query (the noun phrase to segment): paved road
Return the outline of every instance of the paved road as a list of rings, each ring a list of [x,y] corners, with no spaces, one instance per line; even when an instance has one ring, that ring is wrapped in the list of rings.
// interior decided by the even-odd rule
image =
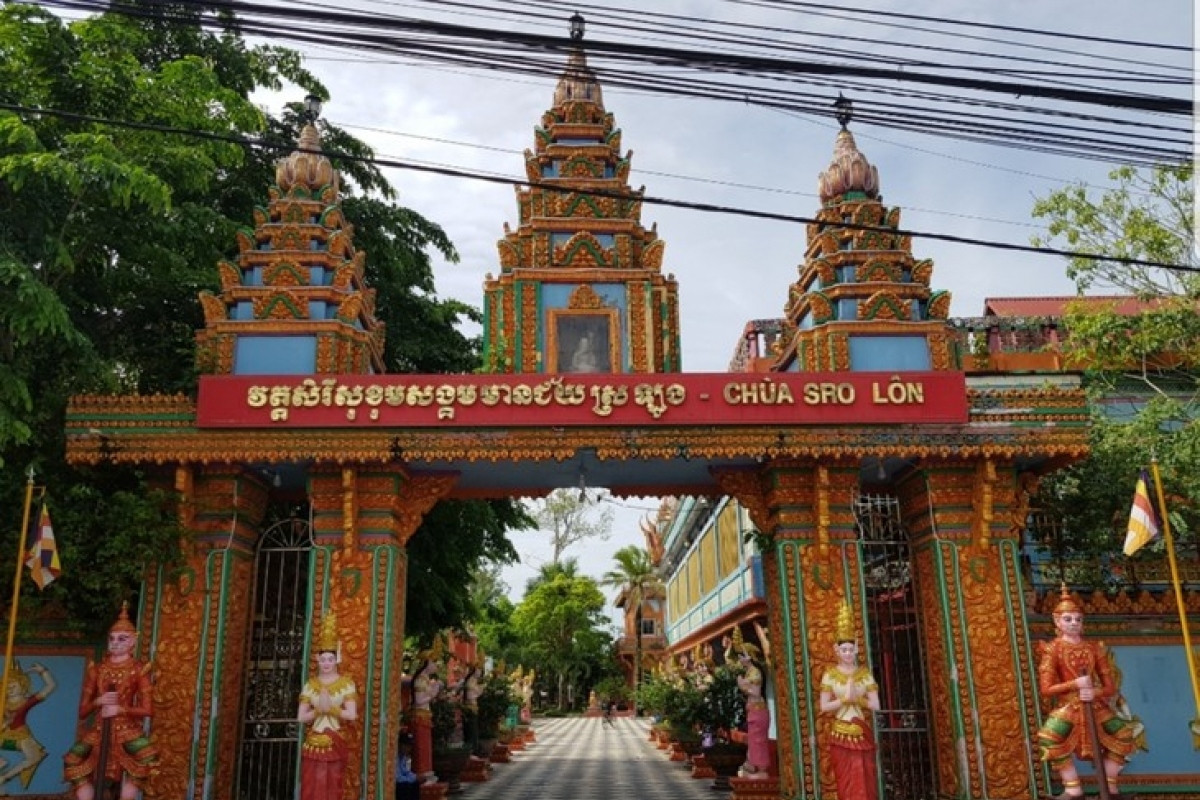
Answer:
[[[711,791],[712,780],[691,779],[689,770],[680,763],[668,762],[665,752],[657,749],[648,741],[649,727],[645,719],[617,718],[612,727],[602,725],[601,718],[536,719],[533,726],[538,740],[513,757],[512,764],[495,764],[490,781],[479,784],[465,784],[461,800],[719,800],[727,795]]]

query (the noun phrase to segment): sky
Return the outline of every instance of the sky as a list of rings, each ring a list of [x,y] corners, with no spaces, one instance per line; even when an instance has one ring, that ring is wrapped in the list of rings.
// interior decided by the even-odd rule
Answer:
[[[681,98],[605,85],[604,71],[598,68],[606,106],[623,132],[623,148],[632,151],[631,186],[645,186],[647,195],[809,217],[818,209],[817,176],[829,165],[837,126],[831,114],[798,113],[737,102]],[[381,157],[523,178],[523,150],[533,147],[533,130],[551,102],[556,79],[448,67],[401,56],[366,55],[322,46],[302,46],[307,65],[331,91],[322,116],[370,143]],[[1042,229],[1030,214],[1035,199],[1076,181],[1103,188],[1114,163],[968,142],[925,133],[851,122],[859,148],[878,169],[884,204],[901,207],[903,228],[1026,245]],[[806,244],[804,225],[646,204],[641,218],[667,244],[663,270],[678,278],[684,371],[725,371],[738,336],[748,319],[780,317],[789,284],[797,279]],[[1055,32],[1193,46],[1196,26],[1191,1],[1057,0],[1050,2],[1003,0],[856,0],[829,8],[875,9]],[[437,264],[437,293],[480,306],[485,275],[499,271],[496,243],[518,216],[512,187],[405,170],[387,170],[403,203],[443,226],[461,254],[460,264]],[[1030,39],[1008,29],[966,30],[951,38],[922,31],[920,22],[881,24],[822,12],[808,4],[754,0],[655,0],[653,13],[753,24],[782,43],[819,31],[858,39],[828,39],[830,48],[859,48],[863,62],[885,47],[934,45],[994,53],[1002,40]],[[934,259],[932,287],[952,291],[951,316],[980,316],[986,297],[1072,294],[1063,258],[918,239],[913,240],[914,257]],[[628,25],[645,0],[615,0],[579,6],[531,0],[525,19],[483,10],[476,3],[352,0],[350,8],[563,37],[571,10],[588,17],[587,41],[629,41]],[[622,545],[644,543],[636,521],[657,509],[657,498],[617,499],[613,537],[575,549],[585,573],[598,576],[611,567],[611,554]],[[516,597],[548,554],[545,534],[517,533],[513,538],[524,562],[502,573]],[[1041,39],[1041,47],[1019,51],[1046,60],[1075,60],[1066,50],[1127,55],[1108,42]],[[1155,61],[1193,69],[1191,53],[1154,53]],[[299,100],[300,90],[290,87],[261,101],[268,106]],[[913,56],[969,64],[972,58],[912,50]],[[866,104],[895,98],[847,89],[846,96]],[[838,89],[819,86],[831,106]],[[1173,87],[1173,96],[1191,96],[1187,88]]]

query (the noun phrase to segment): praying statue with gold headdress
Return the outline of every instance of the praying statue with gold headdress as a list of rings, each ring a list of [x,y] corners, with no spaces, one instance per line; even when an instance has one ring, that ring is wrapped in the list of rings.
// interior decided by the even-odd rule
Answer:
[[[1084,792],[1072,757],[1093,760],[1097,747],[1085,725],[1085,703],[1091,706],[1110,798],[1120,798],[1118,778],[1128,759],[1141,745],[1136,719],[1113,708],[1119,697],[1118,675],[1110,653],[1102,642],[1087,642],[1083,637],[1083,610],[1063,584],[1059,601],[1052,613],[1058,636],[1042,648],[1038,669],[1038,680],[1041,696],[1057,704],[1036,735],[1042,758],[1058,773],[1064,789],[1059,798],[1081,798]]]
[[[872,712],[880,709],[877,683],[868,668],[858,664],[859,649],[851,607],[843,601],[838,612],[834,650],[838,662],[825,670],[820,683],[820,709],[823,714],[832,714],[833,720],[828,739],[828,753],[833,766],[839,798],[853,798],[857,800],[878,800],[878,785]]]
[[[769,777],[771,765],[769,737],[770,713],[764,694],[764,674],[759,665],[762,656],[761,651],[757,646],[744,641],[740,627],[735,627],[732,632],[731,653],[737,658],[740,668],[737,677],[738,686],[745,697],[745,711],[747,727],[747,750],[746,759],[740,770],[741,777],[763,779]]]
[[[433,769],[432,736],[432,702],[442,691],[445,683],[439,678],[442,660],[444,656],[444,647],[441,637],[437,636],[432,647],[419,653],[416,660],[416,670],[413,676],[412,685],[413,702],[410,713],[410,721],[414,734],[414,770],[422,783],[432,783],[438,779]]]
[[[317,674],[306,682],[300,696],[298,720],[309,726],[301,749],[301,800],[341,800],[348,754],[344,725],[357,719],[357,692],[353,680],[339,673],[340,652],[334,612],[328,611],[322,619],[316,649]]]
[[[145,723],[152,715],[151,665],[133,656],[138,632],[128,616],[128,604],[125,603],[109,632],[107,652],[102,661],[89,664],[84,680],[78,716],[84,722],[81,736],[64,757],[64,778],[71,784],[76,800],[90,800],[109,797],[105,787],[119,785],[120,800],[135,800],[158,760],[157,748],[145,730]],[[106,753],[105,763],[101,763],[101,753]]]

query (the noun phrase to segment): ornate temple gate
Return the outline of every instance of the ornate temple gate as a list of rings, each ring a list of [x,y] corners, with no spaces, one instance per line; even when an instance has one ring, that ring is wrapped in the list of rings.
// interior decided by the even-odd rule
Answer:
[[[880,689],[881,710],[875,716],[882,788],[881,796],[896,800],[933,800],[935,791],[930,717],[920,636],[921,632],[908,535],[903,524],[899,498],[888,494],[858,494],[852,502],[859,535],[858,545],[866,593],[866,650]]]
[[[289,757],[251,749],[255,740],[288,734],[282,715],[295,712],[295,663],[318,615],[337,613],[345,671],[363,699],[357,724],[348,727],[347,797],[385,800],[392,796],[407,590],[407,542],[439,500],[527,496],[578,483],[581,475],[622,495],[729,495],[740,500],[766,541],[763,560],[778,714],[779,784],[761,783],[788,800],[824,800],[834,793],[817,705],[820,672],[832,662],[837,608],[849,599],[885,684],[884,768],[889,798],[927,799],[929,785],[955,798],[1029,800],[1048,788],[1032,767],[1028,742],[1036,724],[1030,641],[1021,600],[1018,536],[1009,520],[1026,517],[1018,475],[1069,463],[1087,453],[1087,402],[1074,376],[966,380],[962,348],[948,320],[949,294],[931,289],[932,262],[914,259],[897,210],[882,207],[876,173],[844,128],[838,136],[798,281],[791,285],[771,353],[746,353],[728,373],[681,374],[677,284],[662,268],[664,242],[641,223],[642,193],[628,185],[630,161],[581,48],[575,47],[525,163],[532,184],[518,191],[519,222],[499,244],[501,273],[485,282],[484,374],[389,375],[375,294],[340,204],[340,182],[310,119],[295,152],[281,161],[253,230],[238,233],[238,259],[219,263],[220,293],[201,293],[206,326],[197,333],[198,395],[72,398],[66,424],[69,463],[142,465],[177,496],[188,546],[179,576],[159,570],[148,577],[137,621],[159,667],[152,730],[164,755],[151,794],[181,800],[271,797],[252,770],[283,768]],[[908,465],[889,479],[908,538],[893,542],[892,522],[864,538],[854,508],[864,463]],[[268,507],[287,492],[301,493],[311,504],[311,552],[304,556],[296,528],[263,526]],[[595,375],[559,374],[585,340],[602,343]],[[290,575],[303,576],[290,608],[257,606]],[[295,482],[280,488],[266,473],[282,466]]]
[[[312,528],[309,508],[292,508],[286,516],[268,527],[260,537],[255,558],[250,631],[243,693],[237,783],[234,795],[239,800],[291,800],[295,790],[299,752],[299,724],[296,719],[297,698],[303,683],[310,600],[308,591],[312,548]]]

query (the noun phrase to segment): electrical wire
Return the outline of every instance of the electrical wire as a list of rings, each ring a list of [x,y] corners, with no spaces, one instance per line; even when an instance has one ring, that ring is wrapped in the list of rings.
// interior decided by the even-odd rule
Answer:
[[[539,182],[480,173],[458,168],[435,166],[335,152],[308,151],[298,147],[249,137],[122,120],[112,120],[58,109],[36,108],[0,102],[0,109],[22,114],[55,116],[59,118],[128,129],[189,136],[204,140],[228,142],[259,149],[322,153],[333,161],[348,161],[507,185],[518,188],[531,187],[566,193],[577,193],[577,189],[549,181]],[[994,241],[956,235],[843,222],[838,225],[845,229],[880,232],[903,237],[947,242],[1003,250],[1090,260],[1183,272],[1200,273],[1200,267],[1122,256],[1103,255],[1078,251]],[[799,224],[824,224],[815,218],[730,206],[652,196],[627,188],[616,190],[587,188],[587,195],[625,200],[633,199],[645,204]]]

